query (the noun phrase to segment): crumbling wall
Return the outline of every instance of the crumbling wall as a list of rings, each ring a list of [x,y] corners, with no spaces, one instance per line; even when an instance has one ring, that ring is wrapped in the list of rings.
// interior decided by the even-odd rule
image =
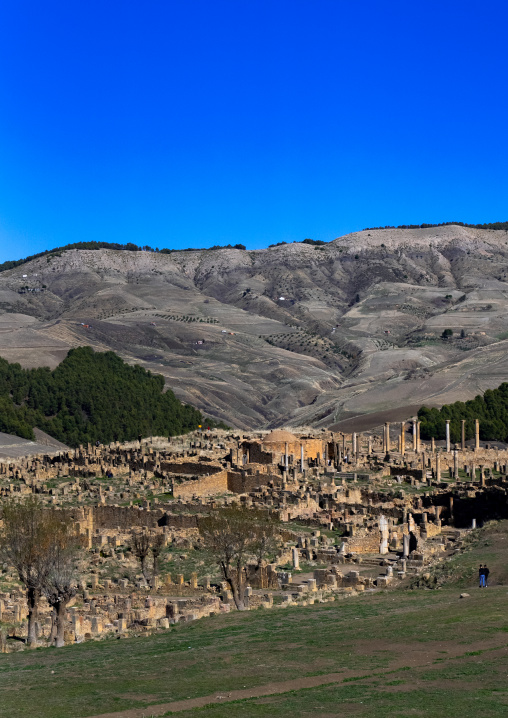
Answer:
[[[191,498],[195,495],[200,496],[208,496],[223,493],[228,490],[228,476],[229,472],[223,470],[218,473],[213,474],[202,478],[190,479],[181,483],[175,483],[173,493],[175,497]]]
[[[281,477],[276,475],[267,473],[251,474],[246,474],[239,472],[227,471],[227,489],[238,494],[248,493],[260,486],[268,485],[270,481],[280,485],[282,481]]]
[[[175,462],[161,461],[160,466],[161,470],[171,473],[195,476],[202,476],[222,472],[222,467],[215,464],[204,462],[193,462],[189,461],[181,462]]]

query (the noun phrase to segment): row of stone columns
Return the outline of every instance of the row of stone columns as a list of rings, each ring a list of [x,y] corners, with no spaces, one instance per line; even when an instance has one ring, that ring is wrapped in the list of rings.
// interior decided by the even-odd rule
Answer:
[[[415,419],[411,421],[412,423],[413,452],[420,453],[420,428],[421,422]],[[383,433],[383,449],[384,453],[389,453],[391,449],[390,430],[390,422],[385,422]],[[406,422],[400,422],[400,430],[399,451],[403,456],[405,453],[405,428]],[[446,451],[448,454],[451,450],[450,425],[450,420],[446,420],[446,425],[445,429],[446,435]],[[479,424],[479,420],[475,419],[475,450],[480,450]],[[461,449],[465,451],[465,428],[466,420],[461,420]],[[435,442],[433,437],[431,440],[431,449],[434,454],[435,448]]]

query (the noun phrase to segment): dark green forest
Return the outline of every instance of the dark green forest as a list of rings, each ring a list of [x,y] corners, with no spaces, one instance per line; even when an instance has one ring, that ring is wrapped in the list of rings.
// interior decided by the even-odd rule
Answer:
[[[508,222],[500,222],[477,224],[472,224],[461,222],[445,222],[434,224],[428,223],[404,225],[392,226],[381,226],[365,228],[363,231],[383,229],[409,229],[430,228],[453,225],[457,225],[466,227],[491,230],[503,230],[508,231]]]
[[[471,400],[444,405],[441,409],[422,407],[417,414],[421,422],[421,438],[426,439],[445,439],[445,420],[450,420],[450,434],[452,442],[457,443],[461,441],[461,420],[465,418],[466,440],[474,436],[475,419],[479,419],[480,425],[480,439],[485,440],[491,440],[508,441],[508,383],[503,383],[496,389],[486,391],[483,396],[479,395]]]
[[[71,349],[61,364],[53,371],[48,368],[24,369],[18,364],[12,364],[0,358],[0,431],[30,439],[34,438],[33,427],[37,427],[66,444],[73,447],[89,442],[125,441],[153,435],[172,436],[182,434],[195,429],[206,421],[198,410],[179,401],[170,389],[164,393],[164,377],[153,374],[139,366],[130,366],[113,352],[94,352],[89,346]]]

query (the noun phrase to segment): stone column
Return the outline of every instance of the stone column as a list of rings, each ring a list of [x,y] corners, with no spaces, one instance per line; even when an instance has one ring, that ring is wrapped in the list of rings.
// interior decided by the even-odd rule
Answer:
[[[304,448],[302,443],[300,446],[301,451],[300,452],[301,456],[300,457],[301,470],[303,473],[304,467]]]
[[[288,457],[288,444],[289,443],[285,442],[285,466],[286,472],[288,469],[288,464],[289,466]]]
[[[461,447],[462,451],[465,451],[465,426],[466,420],[461,420]]]
[[[400,427],[400,451],[401,455],[405,455],[405,422],[401,422]]]
[[[353,432],[352,435],[352,453],[355,458],[356,458],[357,450],[357,437],[356,432]]]
[[[410,540],[409,534],[403,534],[403,558],[405,559],[409,556]]]
[[[292,559],[293,569],[295,570],[299,570],[299,555],[297,547],[293,547],[292,550]]]
[[[435,440],[433,436],[431,439],[431,451],[434,455],[435,451]]]
[[[458,453],[455,449],[454,454],[454,479],[458,481],[459,475],[459,466],[458,457]]]
[[[479,450],[480,446],[479,431],[479,420],[475,418],[475,450]]]
[[[391,448],[390,441],[390,424],[389,422],[385,422],[385,449],[385,453],[389,453]]]
[[[449,453],[450,451],[450,420],[446,420],[446,452]]]
[[[416,424],[417,444],[417,449],[416,447],[417,452],[420,452],[420,430],[421,422],[417,420]]]
[[[368,443],[368,454],[371,455],[372,453],[372,440],[369,436]]]
[[[382,555],[388,554],[389,550],[388,546],[389,534],[388,522],[385,516],[380,516],[379,522],[380,540],[380,544],[379,553]]]
[[[413,440],[413,451],[417,453],[417,421],[413,420],[412,424],[413,424],[412,428]]]
[[[441,466],[440,455],[439,452],[436,456],[436,481],[440,481],[441,479]]]

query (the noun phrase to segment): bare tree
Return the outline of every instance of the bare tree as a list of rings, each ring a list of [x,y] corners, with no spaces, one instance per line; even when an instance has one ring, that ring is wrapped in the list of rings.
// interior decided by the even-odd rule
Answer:
[[[262,511],[244,508],[231,507],[211,512],[208,516],[199,519],[198,526],[206,547],[214,556],[220,568],[223,578],[230,586],[235,604],[238,610],[245,610],[246,567],[249,559],[257,560],[259,566],[278,536],[277,519]]]
[[[36,624],[40,599],[52,566],[54,538],[58,532],[59,522],[54,511],[46,511],[34,495],[21,502],[7,501],[2,506],[3,525],[0,535],[0,553],[5,561],[14,567],[18,574],[19,579],[25,588],[28,607],[28,636],[27,641],[30,646],[37,645]]]
[[[149,581],[149,574],[147,564],[147,558],[149,554],[151,543],[150,535],[145,530],[140,532],[136,532],[132,534],[131,545],[131,549],[140,562],[142,573],[146,581]]]
[[[64,643],[64,632],[66,611],[68,603],[78,593],[77,580],[79,573],[80,561],[83,545],[82,539],[67,519],[60,523],[53,541],[51,567],[43,588],[43,592],[53,610],[50,639],[55,647],[62,647]]]
[[[152,555],[153,562],[153,566],[152,579],[154,584],[156,578],[159,574],[159,558],[161,553],[164,546],[164,536],[161,534],[155,534],[151,540],[150,550]]]

